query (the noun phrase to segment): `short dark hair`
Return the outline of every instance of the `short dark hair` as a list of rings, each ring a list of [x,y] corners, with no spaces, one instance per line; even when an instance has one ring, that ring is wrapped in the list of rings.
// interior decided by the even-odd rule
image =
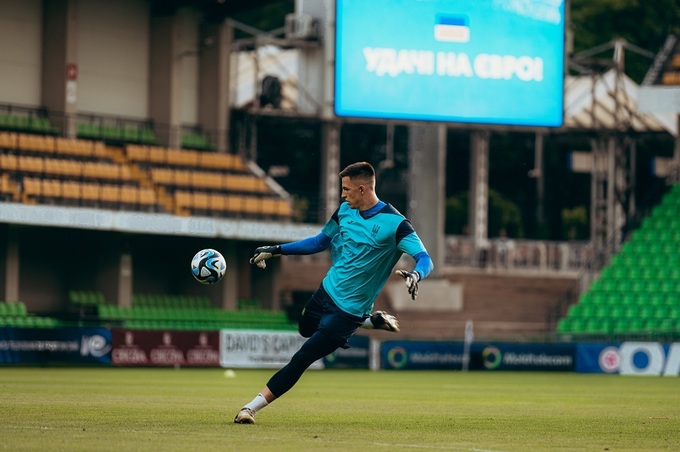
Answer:
[[[358,177],[363,179],[372,180],[375,178],[375,171],[372,165],[367,162],[356,162],[345,167],[339,174],[340,178],[347,177],[351,179]]]

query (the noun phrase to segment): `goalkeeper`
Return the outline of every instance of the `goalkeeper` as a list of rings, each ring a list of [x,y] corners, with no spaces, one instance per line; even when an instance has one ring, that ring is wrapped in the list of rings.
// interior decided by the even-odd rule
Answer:
[[[432,260],[409,221],[392,206],[379,200],[375,192],[375,171],[368,162],[358,162],[348,166],[340,172],[343,203],[333,214],[318,235],[297,242],[257,248],[249,263],[266,268],[265,261],[273,256],[311,254],[331,248],[332,265],[319,287],[304,307],[299,323],[299,333],[308,339],[294,355],[288,364],[273,375],[260,393],[240,410],[234,419],[235,423],[252,424],[256,413],[292,388],[310,365],[339,348],[347,348],[348,339],[361,327],[399,332],[399,326],[396,318],[382,311],[377,311],[371,315],[375,300],[388,279],[393,268],[404,252],[417,262],[413,271],[395,270],[404,279],[407,289],[413,300],[417,298],[419,281],[428,276],[433,268]]]

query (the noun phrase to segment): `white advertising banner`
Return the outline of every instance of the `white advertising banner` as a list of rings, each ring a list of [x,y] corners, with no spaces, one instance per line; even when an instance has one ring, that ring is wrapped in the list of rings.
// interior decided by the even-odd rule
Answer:
[[[224,368],[280,368],[286,365],[307,339],[294,332],[284,332],[249,330],[220,330],[220,365]],[[322,358],[311,365],[309,369],[320,369],[324,367]]]

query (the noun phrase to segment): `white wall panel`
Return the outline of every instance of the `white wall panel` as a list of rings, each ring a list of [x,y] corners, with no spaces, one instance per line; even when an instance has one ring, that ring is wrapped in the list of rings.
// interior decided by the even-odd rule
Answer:
[[[149,2],[142,0],[89,0],[80,2],[78,105],[79,111],[143,118],[147,118],[149,42],[149,27],[150,21]]]
[[[42,29],[41,14],[42,8],[40,0],[0,0],[0,103],[11,103],[35,106],[41,106],[41,55]]]
[[[193,125],[198,123],[198,93],[200,53],[199,55],[200,42],[199,29],[200,13],[192,9],[184,8],[178,11],[180,27],[180,48],[179,53],[181,57],[180,71],[181,87],[182,92],[181,99],[181,120],[182,124],[189,124]]]

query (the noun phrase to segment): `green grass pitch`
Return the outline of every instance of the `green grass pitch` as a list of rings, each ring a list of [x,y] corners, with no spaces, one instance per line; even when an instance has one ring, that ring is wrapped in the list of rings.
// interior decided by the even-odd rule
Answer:
[[[0,368],[0,450],[122,451],[143,450],[166,451],[306,451],[425,450],[486,451],[625,451],[680,450],[680,378],[661,378],[549,373],[414,371],[371,371],[347,370],[308,371],[294,389],[256,415],[256,425],[236,425],[231,422],[239,408],[254,397],[273,372],[269,370],[236,370],[236,376],[229,379],[221,369]]]

